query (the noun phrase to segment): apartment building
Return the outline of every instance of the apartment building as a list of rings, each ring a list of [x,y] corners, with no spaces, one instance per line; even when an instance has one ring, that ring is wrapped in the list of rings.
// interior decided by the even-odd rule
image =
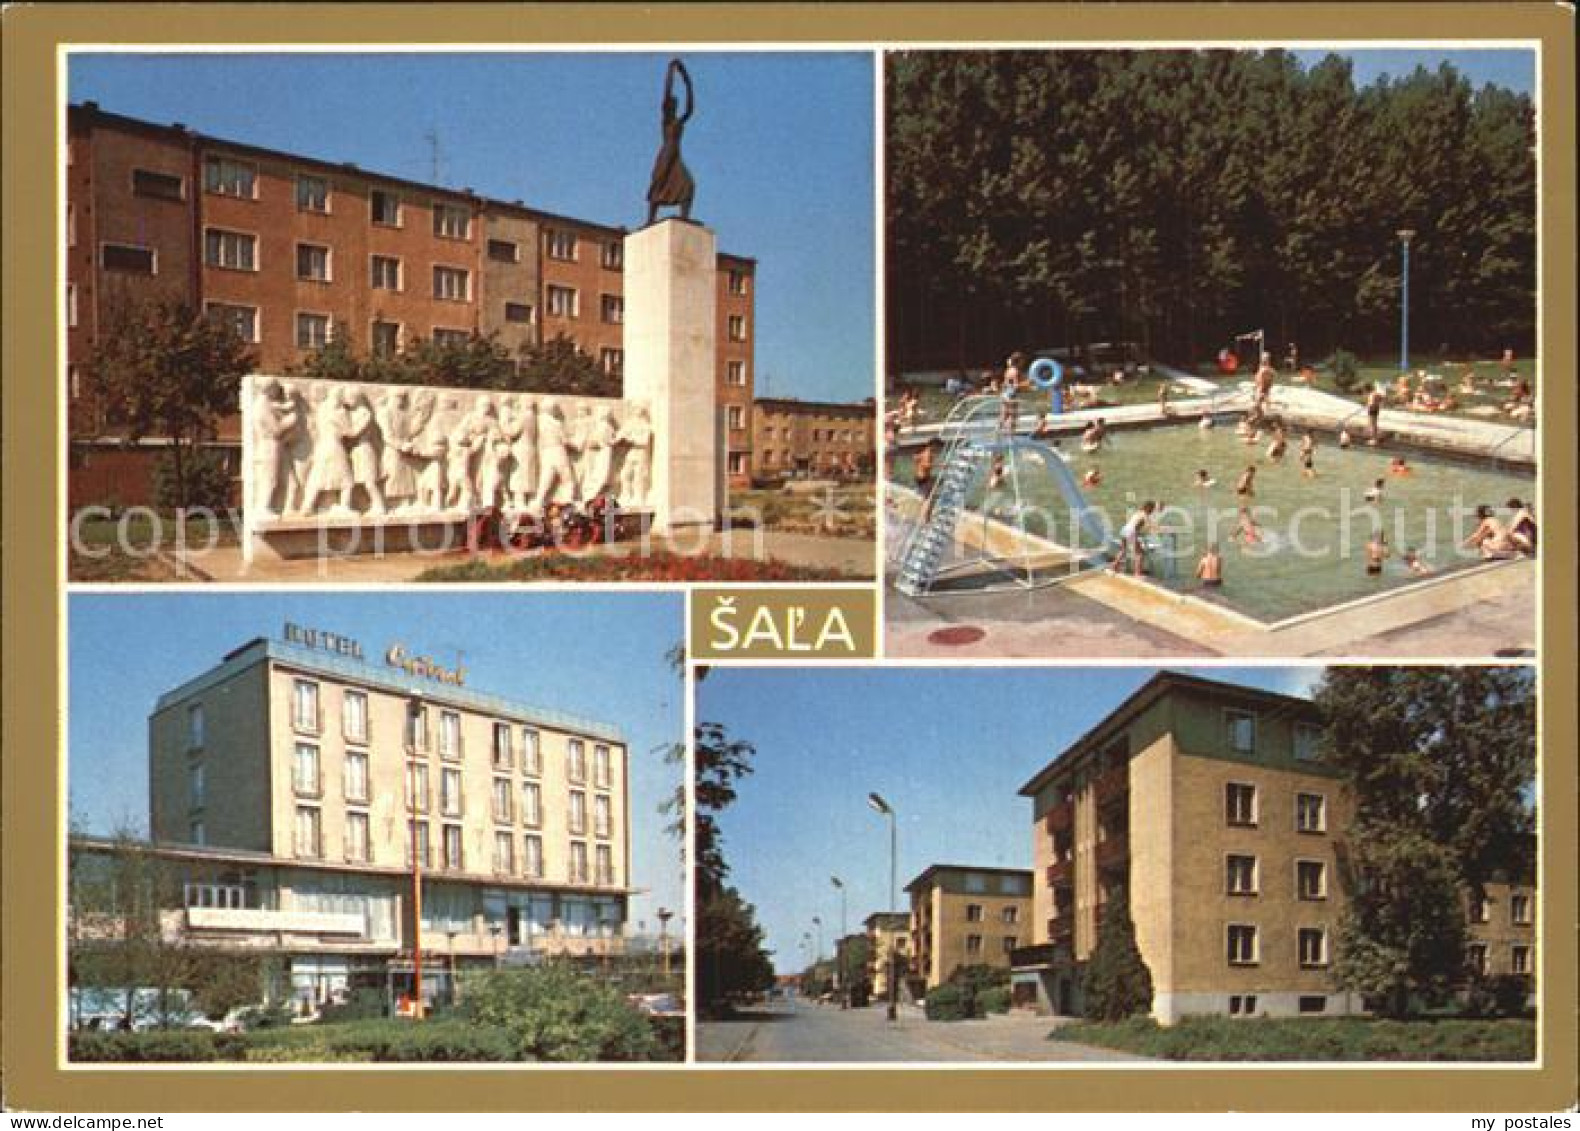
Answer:
[[[317,999],[356,983],[409,991],[416,961],[426,964],[428,985],[468,966],[529,963],[549,954],[591,958],[622,950],[631,886],[627,749],[618,729],[468,688],[465,674],[394,642],[369,660],[358,641],[289,624],[281,638],[249,640],[210,669],[160,697],[149,720],[150,828],[154,849],[180,873],[181,906],[169,909],[175,929],[194,942],[268,949],[287,958],[298,994]]]
[[[256,351],[262,372],[282,372],[339,334],[357,354],[397,353],[415,339],[465,341],[473,332],[495,336],[509,352],[564,334],[612,376],[624,374],[623,229],[549,213],[527,205],[196,133],[182,124],[162,125],[108,113],[92,102],[68,108],[66,149],[67,393],[73,448],[72,501],[148,502],[151,455],[163,446],[158,438],[128,448],[94,397],[86,376],[96,343],[112,323],[118,305],[156,297],[179,299],[230,321]],[[720,253],[716,385],[734,483],[749,481],[751,442],[748,420],[753,388],[755,260]],[[220,422],[214,450],[238,460],[239,417]]]
[[[943,983],[960,967],[979,965],[1009,967],[1012,952],[1032,939],[1032,873],[1027,870],[935,864],[927,868],[904,888],[911,898],[910,925],[912,953],[910,976],[928,990]]]
[[[891,969],[898,975],[902,983],[910,969],[911,956],[910,913],[901,911],[891,912],[875,912],[863,921],[867,942],[867,975],[874,1001],[888,999]]]
[[[1534,976],[1536,969],[1536,889],[1531,877],[1516,879],[1504,878],[1485,884],[1483,896],[1468,895],[1465,900],[1468,931],[1466,962],[1468,972],[1475,977]]]
[[[753,481],[768,482],[792,478],[854,479],[872,472],[876,449],[876,411],[873,399],[856,404],[806,401],[783,398],[759,398],[751,405],[751,442],[753,458],[750,468]]]

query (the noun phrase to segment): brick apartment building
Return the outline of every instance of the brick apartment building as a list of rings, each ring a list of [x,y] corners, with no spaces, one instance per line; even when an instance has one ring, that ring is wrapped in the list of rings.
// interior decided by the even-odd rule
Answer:
[[[341,333],[358,356],[397,352],[414,339],[465,341],[471,334],[495,335],[509,352],[565,334],[612,376],[624,373],[623,229],[443,187],[199,134],[180,124],[162,125],[104,112],[91,102],[68,108],[66,153],[67,393],[73,455],[70,495],[73,506],[114,497],[123,504],[146,501],[157,438],[129,449],[95,402],[85,374],[96,344],[120,302],[171,297],[228,319],[257,351],[259,371],[279,373]],[[716,399],[728,426],[728,466],[733,483],[746,484],[751,475],[755,260],[721,253],[718,257]],[[238,453],[239,417],[223,420],[213,441],[221,452]]]
[[[876,409],[874,400],[854,404],[806,401],[788,398],[759,398],[751,405],[751,476],[754,481],[769,482],[792,478],[854,479],[873,471],[876,448]]]
[[[1012,952],[1032,939],[1032,873],[1026,870],[933,864],[904,887],[910,898],[911,976],[928,989],[944,984],[959,967],[982,965],[1009,968]]]

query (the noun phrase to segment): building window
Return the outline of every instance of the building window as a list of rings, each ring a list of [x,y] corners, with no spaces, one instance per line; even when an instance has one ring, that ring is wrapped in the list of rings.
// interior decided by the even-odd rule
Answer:
[[[156,253],[151,248],[115,243],[103,243],[101,247],[101,266],[104,270],[153,276],[157,273]]]
[[[1297,723],[1294,728],[1294,756],[1298,761],[1313,762],[1320,760],[1320,744],[1322,732],[1320,728],[1314,725]]]
[[[1257,1004],[1257,995],[1231,995],[1229,999],[1229,1015],[1239,1015],[1250,1016],[1256,1014]]]
[[[506,322],[521,324],[531,324],[533,320],[533,308],[531,304],[515,302],[505,302],[504,307],[504,316]]]
[[[1531,898],[1524,894],[1512,894],[1510,900],[1510,914],[1511,922],[1516,925],[1528,925],[1532,924],[1531,907]]]
[[[1250,784],[1230,782],[1226,784],[1225,796],[1226,812],[1226,822],[1231,826],[1254,827],[1257,822],[1256,787]]]
[[[563,318],[578,318],[579,306],[578,291],[574,288],[551,284],[546,287],[548,310],[550,315]]]
[[[331,339],[331,323],[328,315],[303,312],[297,312],[295,320],[295,338],[297,348],[305,350],[323,349]]]
[[[572,790],[569,795],[569,805],[568,826],[573,835],[584,835],[586,831],[586,795],[584,791]]]
[[[441,771],[441,814],[447,816],[460,816],[462,812],[462,799],[461,776],[459,769],[446,768]]]
[[[728,405],[726,410],[727,418],[727,425],[730,430],[738,431],[745,429],[745,410],[743,405]]]
[[[1326,864],[1320,861],[1301,860],[1296,862],[1297,898],[1304,901],[1314,901],[1327,899]]]
[[[487,241],[487,254],[490,259],[498,262],[511,263],[519,262],[519,248],[516,242],[492,238]]]
[[[1328,962],[1326,929],[1322,928],[1299,928],[1297,936],[1299,966],[1310,968],[1326,966]]]
[[[729,452],[728,459],[728,470],[731,475],[739,476],[747,474],[749,469],[748,462],[748,453],[740,451]]]
[[[201,749],[205,743],[205,714],[203,705],[199,702],[188,706],[187,715],[188,749],[194,750]]]
[[[570,843],[570,869],[569,882],[586,884],[589,880],[587,844],[578,841]]]
[[[746,386],[746,365],[744,361],[735,360],[727,362],[726,371],[726,378],[728,385],[742,387]]]
[[[623,242],[616,240],[603,242],[601,250],[601,263],[604,268],[610,270],[623,270]]]
[[[623,296],[605,293],[600,296],[600,315],[603,322],[611,324],[619,324],[623,322]]]
[[[300,806],[296,808],[295,823],[295,850],[298,857],[319,859],[322,855],[321,830],[321,814],[317,807]]]
[[[449,759],[459,759],[462,754],[460,716],[454,711],[442,711],[440,716],[439,749],[440,756]]]
[[[1225,892],[1231,895],[1256,895],[1258,890],[1257,860],[1255,856],[1231,854],[1226,857],[1226,869]]]
[[[293,723],[296,730],[317,733],[320,728],[319,687],[317,683],[309,680],[298,679],[293,682]]]
[[[1465,956],[1467,971],[1474,976],[1483,977],[1489,974],[1488,949],[1486,943],[1472,943],[1466,946]]]
[[[363,812],[347,812],[345,819],[345,857],[348,862],[359,863],[367,863],[370,859],[369,815]]]
[[[980,922],[984,921],[984,908],[982,904],[967,904],[966,911],[966,918],[968,922]]]
[[[431,845],[428,825],[426,821],[410,821],[409,826],[409,833],[407,857],[407,866],[416,864],[424,868],[430,868],[432,864]]]
[[[492,728],[491,760],[494,768],[507,770],[513,767],[514,760],[511,742],[511,729],[508,723],[496,722]]]
[[[746,324],[744,316],[738,315],[729,315],[727,321],[727,329],[729,341],[744,342],[746,338]]]
[[[205,234],[205,262],[211,266],[234,270],[257,271],[256,248],[256,236],[245,233],[216,229],[206,229]]]
[[[597,787],[607,789],[612,785],[612,770],[611,751],[609,745],[597,744],[594,748],[594,783]]]
[[[614,882],[613,860],[611,847],[607,845],[597,845],[595,849],[595,863],[596,867],[595,882],[603,886],[611,886]]]
[[[605,347],[600,350],[600,369],[606,374],[612,376],[620,376],[623,372],[623,349],[611,347]]]
[[[435,345],[448,348],[463,348],[467,346],[471,339],[470,331],[451,328],[434,327],[432,334],[432,339]]]
[[[245,199],[254,199],[256,195],[257,179],[256,168],[250,164],[218,157],[208,157],[205,162],[205,190],[211,193]]]
[[[77,216],[75,204],[68,202],[66,206],[66,224],[67,246],[74,248],[77,244]]]
[[[408,761],[406,779],[406,806],[410,812],[425,813],[429,810],[429,770],[425,763]]]
[[[587,771],[585,744],[582,739],[571,738],[567,746],[567,775],[570,781],[580,783],[586,781]]]
[[[522,731],[523,745],[522,770],[524,774],[535,776],[541,775],[542,770],[540,733],[534,728],[524,727]]]
[[[1325,831],[1325,800],[1322,794],[1296,793],[1296,830],[1304,833],[1320,833]]]
[[[1019,908],[1015,906],[1011,905],[1003,908],[1001,912],[1001,916],[1002,922],[1008,925],[1013,925],[1019,923]]]
[[[405,729],[405,746],[408,751],[427,751],[429,743],[426,707],[419,703],[413,702],[408,704]]]
[[[369,800],[368,755],[361,751],[347,751],[344,760],[343,785],[345,800],[349,802],[365,803]]]
[[[577,257],[577,238],[573,232],[557,229],[548,229],[544,234],[546,254],[551,258],[564,261],[575,261]]]
[[[402,262],[399,257],[374,254],[370,258],[370,284],[372,288],[397,292],[402,290]]]
[[[1011,954],[1017,948],[1017,937],[1012,935],[1002,936],[1002,950],[1005,955]]]
[[[133,195],[178,202],[184,200],[184,178],[178,175],[143,169],[134,168],[131,173]]]
[[[189,831],[188,840],[190,844],[201,846],[206,844],[206,829],[205,822],[201,819],[195,819],[189,822]]]
[[[320,754],[319,749],[315,744],[305,743],[296,743],[295,748],[293,779],[293,787],[296,793],[309,796],[317,796],[321,795]]]
[[[209,318],[229,328],[243,342],[254,343],[258,342],[258,311],[256,307],[217,303],[208,303],[205,307],[205,312]]]
[[[530,878],[541,878],[543,874],[543,862],[542,837],[535,835],[528,835],[523,838],[523,851],[522,870],[524,875]]]
[[[1490,903],[1483,897],[1471,897],[1468,909],[1468,922],[1475,924],[1485,924],[1491,922]]]
[[[436,237],[463,240],[468,239],[470,234],[471,212],[467,207],[435,203],[433,210],[433,232]]]
[[[492,784],[492,812],[493,818],[496,822],[509,823],[513,821],[513,794],[511,781],[507,778],[494,778]]]
[[[189,808],[195,809],[204,808],[206,797],[206,776],[204,764],[200,761],[195,761],[188,766],[188,780]]]
[[[347,689],[344,693],[342,710],[343,736],[348,741],[365,744],[368,740],[368,700],[365,692]]]
[[[374,189],[370,194],[371,219],[374,224],[399,227],[401,223],[401,205],[399,197],[395,193]]]
[[[611,799],[605,795],[597,795],[594,799],[594,828],[595,836],[606,839],[612,835],[612,808]]]
[[[1527,975],[1533,972],[1531,960],[1531,949],[1529,945],[1523,944],[1516,944],[1511,947],[1511,963],[1510,967],[1511,973],[1518,975]]]
[[[444,824],[443,829],[443,848],[444,854],[443,867],[448,870],[463,870],[464,866],[462,826],[454,824]]]
[[[322,213],[329,213],[329,182],[326,177],[302,174],[296,177],[296,205],[299,211]]]
[[[745,272],[731,268],[727,274],[729,294],[740,296],[745,296],[748,292],[747,276]]]
[[[382,321],[375,321],[371,324],[370,337],[372,354],[379,357],[392,357],[400,351],[401,324]]]
[[[1257,945],[1257,929],[1254,925],[1232,924],[1227,927],[1227,960],[1230,965],[1254,965],[1258,962]]]
[[[1228,748],[1235,753],[1253,753],[1255,749],[1255,716],[1245,712],[1225,709],[1224,715]]]
[[[433,294],[435,298],[450,301],[467,301],[470,297],[470,273],[465,269],[435,265],[433,269]]]
[[[522,783],[522,822],[529,827],[541,827],[542,821],[541,788],[537,783],[531,782]]]
[[[983,936],[979,934],[967,934],[965,941],[965,950],[967,955],[973,957],[980,957],[983,951]]]
[[[514,861],[514,838],[509,832],[496,832],[494,836],[493,869],[496,874],[503,875],[511,875],[515,872]]]

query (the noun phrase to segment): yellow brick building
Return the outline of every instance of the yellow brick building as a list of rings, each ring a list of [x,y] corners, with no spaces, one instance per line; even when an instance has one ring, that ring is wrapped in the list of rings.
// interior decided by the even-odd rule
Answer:
[[[1032,938],[1032,874],[1026,870],[948,865],[931,865],[904,888],[911,898],[910,926],[913,956],[909,974],[930,989],[943,983],[960,967],[978,965],[1009,967],[1012,952]]]
[[[909,970],[912,956],[911,951],[910,914],[906,912],[875,912],[864,920],[868,945],[867,974],[872,990],[872,1000],[886,1000],[889,994],[889,980],[891,968],[897,972],[902,981]]]

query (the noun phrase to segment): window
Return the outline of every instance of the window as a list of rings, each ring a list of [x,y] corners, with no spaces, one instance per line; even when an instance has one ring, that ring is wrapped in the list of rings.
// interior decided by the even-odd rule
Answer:
[[[348,862],[365,863],[370,861],[369,815],[363,812],[348,812],[345,817],[344,838],[345,857]]]
[[[371,219],[374,224],[399,227],[401,223],[401,206],[399,198],[395,193],[374,189],[370,194]]]
[[[293,683],[293,722],[297,730],[316,733],[320,728],[319,689],[317,682],[299,679]]]
[[[548,311],[550,315],[563,318],[578,318],[579,306],[578,293],[576,289],[559,285],[551,284],[546,287]]]
[[[1296,862],[1297,898],[1304,901],[1314,901],[1327,899],[1326,864],[1320,861],[1301,860]]]
[[[492,764],[497,769],[511,769],[514,761],[511,741],[511,729],[508,723],[495,722],[492,729],[493,738],[492,745]]]
[[[207,303],[204,309],[208,317],[223,326],[227,326],[238,338],[245,342],[254,343],[258,342],[258,312],[256,307],[217,303]]]
[[[68,247],[75,247],[77,243],[77,216],[75,204],[68,202],[66,208],[66,230]]]
[[[611,836],[612,828],[612,810],[611,799],[605,795],[597,795],[594,799],[594,832],[597,837],[606,839]]]
[[[1484,976],[1489,973],[1488,948],[1485,943],[1472,943],[1466,946],[1465,954],[1467,971],[1476,976]]]
[[[1326,997],[1322,995],[1302,995],[1298,997],[1297,1008],[1298,1012],[1304,1014],[1311,1014],[1324,1013],[1326,1009]]]
[[[405,799],[409,812],[426,813],[429,807],[429,770],[426,764],[419,762],[408,762],[407,766]]]
[[[728,459],[728,469],[730,474],[738,476],[748,473],[748,457],[749,453],[741,451],[729,452]]]
[[[513,793],[511,781],[507,778],[495,778],[492,783],[492,812],[493,818],[496,822],[507,823],[513,821]]]
[[[1296,830],[1304,833],[1319,833],[1325,831],[1325,800],[1322,794],[1296,793]]]
[[[311,796],[318,796],[321,792],[320,764],[319,749],[315,744],[305,743],[296,743],[295,750],[293,781],[293,787],[296,793]]]
[[[728,427],[732,430],[743,430],[745,426],[745,408],[740,405],[729,405],[726,410]]]
[[[523,849],[522,870],[524,875],[530,878],[541,878],[543,874],[543,862],[542,837],[535,835],[528,835],[523,838]]]
[[[1510,969],[1513,974],[1524,975],[1532,973],[1533,968],[1531,962],[1530,945],[1516,944],[1511,947],[1511,962]]]
[[[443,238],[465,240],[470,234],[471,212],[467,207],[435,203],[433,210],[433,231],[435,236]]]
[[[369,801],[368,782],[368,755],[361,751],[347,751],[344,760],[343,781],[344,799],[349,802],[365,802]]]
[[[424,868],[431,868],[432,861],[429,828],[426,821],[410,821],[409,826],[409,834],[407,858],[407,865],[419,864]]]
[[[1232,826],[1255,826],[1257,822],[1256,801],[1256,789],[1254,785],[1230,782],[1226,786],[1225,796],[1226,810],[1226,823]]]
[[[188,781],[189,807],[195,809],[205,806],[206,786],[206,777],[204,764],[199,760],[190,764],[188,768]]]
[[[573,883],[587,883],[589,879],[587,845],[582,842],[571,842],[570,847],[570,870],[569,881]]]
[[[509,832],[495,832],[494,837],[494,846],[492,863],[494,872],[501,875],[510,875],[514,873],[514,838]]]
[[[449,870],[462,870],[464,866],[462,829],[460,825],[446,824],[443,827],[443,850],[444,854],[443,867]]]
[[[1226,869],[1225,892],[1231,895],[1256,895],[1258,890],[1257,860],[1255,856],[1230,854],[1226,858]]]
[[[1249,713],[1226,709],[1224,713],[1227,743],[1230,750],[1237,753],[1253,753],[1255,749],[1255,717]]]
[[[743,296],[748,293],[747,276],[745,272],[731,268],[727,274],[729,294]]]
[[[297,348],[305,350],[321,349],[327,345],[331,338],[331,323],[328,315],[303,312],[297,312],[295,322],[295,338]]]
[[[424,751],[428,749],[429,743],[426,709],[419,703],[413,702],[408,705],[405,730],[405,745],[407,750]]]
[[[1298,761],[1313,762],[1320,759],[1321,728],[1313,725],[1297,723],[1294,728],[1294,756]]]
[[[297,857],[318,858],[322,855],[321,848],[321,817],[319,809],[315,807],[300,806],[296,808],[295,827],[295,849]]]
[[[439,751],[442,758],[456,759],[462,756],[462,746],[459,715],[452,711],[442,711],[440,717]]]
[[[1001,915],[1002,922],[1008,925],[1018,924],[1019,920],[1019,908],[1012,905],[1002,908]]]
[[[533,320],[533,308],[531,304],[515,302],[505,302],[504,307],[504,317],[507,322],[521,324],[531,324]]]
[[[1532,921],[1530,896],[1523,894],[1512,894],[1510,900],[1510,914],[1511,922],[1516,925],[1529,925]]]
[[[1005,955],[1012,953],[1017,948],[1017,937],[1012,935],[1002,936],[1002,950]]]
[[[464,348],[470,340],[471,336],[469,331],[451,328],[435,327],[432,333],[432,340],[435,345],[450,348]]]
[[[733,386],[742,387],[746,385],[746,368],[745,361],[728,361],[726,369],[726,375],[727,383]]]
[[[201,749],[205,742],[205,717],[204,706],[200,703],[189,705],[187,714],[188,749]]]
[[[390,357],[399,352],[401,331],[401,324],[382,321],[373,321],[370,333],[372,351],[375,356]]]
[[[548,229],[544,234],[546,253],[550,258],[566,261],[574,261],[577,257],[577,239],[574,233],[557,229]]]
[[[746,327],[745,318],[740,315],[729,315],[727,321],[728,340],[741,342],[746,340]]]
[[[569,740],[567,747],[567,777],[574,782],[585,782],[587,775],[585,744],[583,740],[574,738]]]
[[[513,263],[519,262],[519,248],[516,242],[492,238],[487,241],[487,254],[490,259],[498,262]]]
[[[329,213],[329,183],[326,177],[299,174],[296,179],[296,205],[299,211],[322,213]]]
[[[1257,927],[1250,925],[1232,924],[1227,927],[1227,960],[1230,965],[1254,965],[1257,961]]]
[[[614,270],[623,270],[623,242],[616,240],[603,242],[601,250],[601,264],[605,269]]]
[[[522,784],[522,822],[529,827],[540,827],[542,822],[541,788],[537,783],[527,782]]]
[[[570,830],[573,834],[580,835],[584,834],[586,830],[586,793],[579,790],[572,790],[569,795],[570,808],[568,821]]]
[[[132,172],[132,194],[139,196],[178,202],[184,199],[184,178],[179,175],[134,168]]]
[[[617,376],[623,373],[623,348],[605,347],[600,350],[600,368],[606,375]]]
[[[1303,967],[1320,967],[1328,965],[1326,929],[1320,928],[1299,928],[1297,938],[1299,964]]]
[[[965,949],[968,956],[981,956],[983,949],[983,937],[979,934],[970,934],[966,936],[965,945]]]
[[[365,744],[368,740],[368,700],[365,692],[347,689],[344,693],[342,711],[343,737],[350,741]]]
[[[104,270],[146,275],[157,274],[156,255],[152,249],[132,245],[105,243],[101,245],[101,265]]]
[[[614,881],[613,860],[611,847],[607,845],[597,845],[595,849],[595,882],[600,885],[612,885]]]
[[[1241,1015],[1250,1016],[1255,1014],[1257,1007],[1257,995],[1231,995],[1229,999],[1229,1014],[1234,1015]]]
[[[968,922],[982,922],[984,919],[984,907],[980,904],[968,904],[966,908],[966,918]]]
[[[611,751],[609,745],[597,744],[594,748],[594,784],[600,788],[610,788],[612,781]]]
[[[603,322],[613,324],[619,324],[623,322],[623,296],[605,293],[600,296],[600,315]]]
[[[220,195],[249,199],[256,198],[256,168],[250,164],[218,157],[209,157],[205,162],[204,174],[206,191]]]
[[[1468,922],[1476,924],[1484,924],[1491,922],[1490,903],[1483,897],[1472,897],[1468,909]]]
[[[542,773],[540,734],[535,728],[524,727],[522,733],[523,740],[521,769],[524,774],[536,776]]]
[[[227,269],[249,271],[257,271],[256,252],[256,237],[250,234],[217,229],[207,229],[205,233],[205,261],[208,265]]]
[[[470,296],[470,274],[466,269],[435,265],[433,269],[433,293],[435,298],[451,301],[467,301]]]
[[[446,768],[441,771],[441,789],[440,793],[441,813],[447,816],[459,816],[462,812],[462,800],[461,775],[458,769]]]

